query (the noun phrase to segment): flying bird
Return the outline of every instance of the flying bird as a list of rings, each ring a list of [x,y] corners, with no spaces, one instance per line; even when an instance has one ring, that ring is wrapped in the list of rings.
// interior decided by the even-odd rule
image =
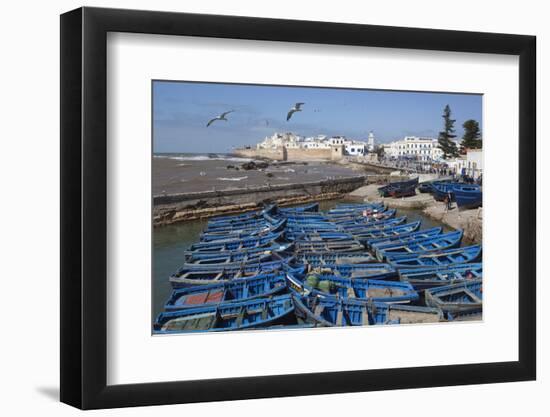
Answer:
[[[222,120],[227,121],[226,115],[230,113],[234,112],[234,110],[230,110],[230,111],[225,112],[218,116],[208,121],[206,127],[208,127],[214,122],[218,120]]]
[[[286,120],[289,121],[292,116],[295,112],[299,112],[302,111],[301,108],[302,105],[306,103],[298,102],[300,103],[296,103],[294,107],[289,110],[291,111],[288,112]]]

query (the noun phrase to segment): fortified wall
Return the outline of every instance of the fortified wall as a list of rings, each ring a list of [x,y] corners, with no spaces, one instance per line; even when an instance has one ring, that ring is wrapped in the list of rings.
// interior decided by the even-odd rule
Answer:
[[[289,148],[283,147],[275,149],[253,148],[239,148],[234,150],[233,153],[238,156],[255,159],[267,159],[281,161],[296,161],[319,160],[329,160],[338,161],[343,159],[344,155],[344,145],[336,145],[329,148],[314,149],[298,148]]]

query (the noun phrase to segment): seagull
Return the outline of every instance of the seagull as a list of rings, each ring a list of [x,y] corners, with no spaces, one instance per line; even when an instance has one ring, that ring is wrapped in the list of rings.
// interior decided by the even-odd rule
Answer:
[[[294,107],[289,110],[291,111],[288,112],[286,120],[289,121],[293,114],[296,112],[302,111],[301,108],[302,105],[306,103],[298,102],[300,103],[296,103]]]
[[[225,112],[221,114],[221,115],[214,118],[210,120],[209,121],[206,126],[207,127],[208,127],[214,122],[217,120],[222,120],[227,121],[226,116],[228,114],[234,112],[234,110],[230,110],[230,111]]]

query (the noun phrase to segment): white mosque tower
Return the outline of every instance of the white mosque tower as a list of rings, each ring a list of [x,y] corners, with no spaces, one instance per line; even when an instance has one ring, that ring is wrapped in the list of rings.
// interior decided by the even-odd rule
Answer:
[[[368,140],[367,145],[368,143],[368,150],[372,152],[374,150],[375,140],[374,135],[372,131],[369,132]]]

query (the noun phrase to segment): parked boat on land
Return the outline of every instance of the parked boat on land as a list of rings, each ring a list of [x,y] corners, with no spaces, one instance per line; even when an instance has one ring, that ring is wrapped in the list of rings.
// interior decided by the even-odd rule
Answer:
[[[422,238],[402,238],[396,241],[375,243],[371,246],[376,256],[380,261],[385,260],[397,260],[403,257],[406,257],[412,254],[424,254],[436,251],[440,251],[459,247],[463,236],[463,230],[458,230],[449,233],[439,234],[435,236]]]
[[[231,302],[246,301],[250,299],[268,297],[286,290],[286,277],[284,273],[273,273],[269,274],[264,274],[248,278],[234,280],[215,284],[196,286],[187,288],[175,289],[165,305],[165,311],[169,311],[207,306],[227,302]]]
[[[154,324],[154,333],[159,334],[205,331],[212,332],[230,330],[242,330],[256,328],[262,328],[288,320],[289,324],[295,324],[294,305],[291,295],[287,294],[271,298],[262,298],[239,302],[221,303],[217,305],[187,309],[161,313],[157,318]]]
[[[475,262],[481,259],[481,245],[474,245],[470,246],[446,250],[439,252],[407,255],[388,262],[397,269],[403,268],[422,267],[448,265],[460,264],[472,262]]]
[[[399,192],[402,192],[402,190],[408,190],[412,187],[416,188],[418,184],[419,178],[417,177],[406,181],[392,182],[384,186],[378,188],[379,194],[383,197],[391,197],[393,192],[394,195]]]
[[[469,263],[467,264],[461,264],[454,266],[444,265],[446,266],[407,269],[399,269],[399,276],[401,281],[410,282],[416,290],[423,290],[429,288],[444,286],[469,281],[467,280],[482,278],[482,263]]]

